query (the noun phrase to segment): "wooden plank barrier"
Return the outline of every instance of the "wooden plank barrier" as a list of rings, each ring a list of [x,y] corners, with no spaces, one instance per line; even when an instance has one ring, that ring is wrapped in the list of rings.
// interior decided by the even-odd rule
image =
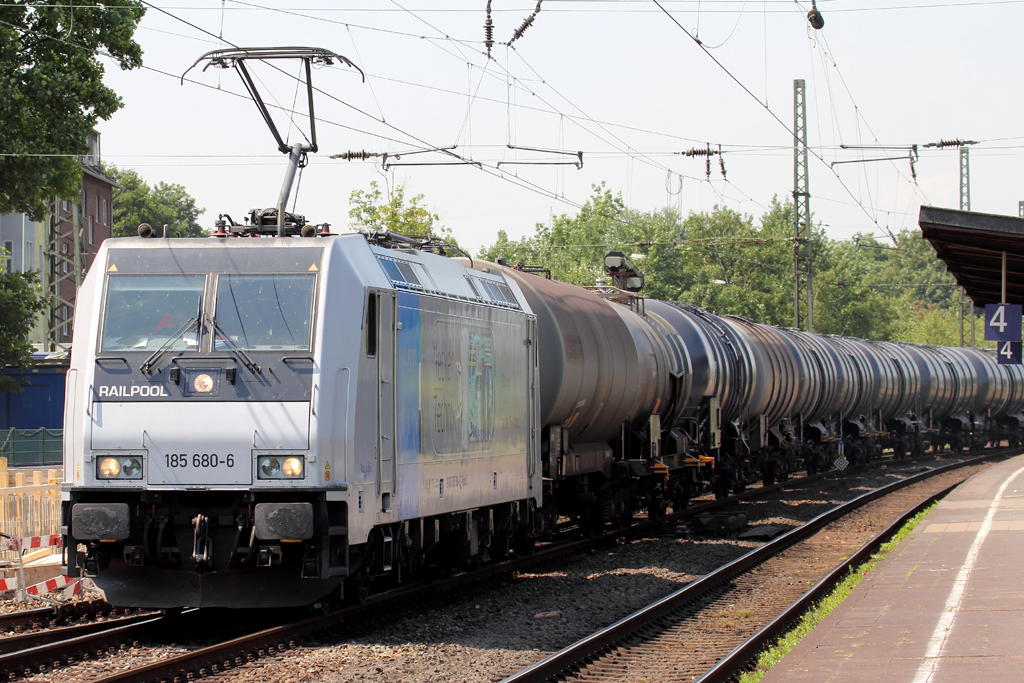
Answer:
[[[61,512],[60,507],[60,487],[62,480],[62,471],[53,469],[49,470],[7,471],[7,458],[0,458],[0,532],[14,538],[42,537],[60,533]],[[18,551],[0,551],[0,560],[17,562]],[[48,548],[44,554],[60,553],[60,548]],[[39,552],[34,550],[32,555],[38,558]]]

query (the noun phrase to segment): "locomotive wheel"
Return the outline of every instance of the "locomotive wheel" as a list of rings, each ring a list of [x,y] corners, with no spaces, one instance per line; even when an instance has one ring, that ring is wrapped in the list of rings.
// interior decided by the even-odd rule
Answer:
[[[351,577],[345,581],[345,588],[344,593],[346,605],[359,605],[365,603],[372,593],[371,580],[364,578]]]
[[[525,534],[517,534],[514,540],[515,551],[517,556],[523,557],[524,556],[532,555],[536,541],[536,538]]]

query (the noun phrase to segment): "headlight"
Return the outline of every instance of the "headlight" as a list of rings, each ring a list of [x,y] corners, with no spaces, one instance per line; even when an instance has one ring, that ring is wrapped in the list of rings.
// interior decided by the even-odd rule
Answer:
[[[260,472],[264,478],[274,478],[278,476],[280,472],[280,464],[278,458],[262,458],[260,465]]]
[[[276,456],[270,455],[258,456],[257,464],[258,478],[263,479],[302,479],[304,474],[304,460],[303,456],[289,455]]]
[[[126,479],[127,478],[134,478],[141,474],[141,462],[135,458],[126,458],[121,464],[121,469]]]
[[[116,458],[110,457],[101,459],[99,466],[100,478],[116,478],[120,472],[120,464]]]
[[[97,478],[102,479],[132,480],[143,478],[143,462],[141,457],[135,456],[104,456],[97,461]]]
[[[214,382],[212,377],[208,374],[200,374],[193,379],[193,389],[198,393],[210,393],[214,386]]]
[[[296,457],[290,457],[285,460],[283,466],[283,472],[286,477],[301,477],[303,472],[303,464],[301,459]]]

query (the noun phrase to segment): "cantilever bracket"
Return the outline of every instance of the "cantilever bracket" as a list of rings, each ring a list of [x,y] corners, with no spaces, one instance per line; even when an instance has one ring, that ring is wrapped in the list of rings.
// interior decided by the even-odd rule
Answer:
[[[529,151],[548,154],[563,155],[572,157],[576,157],[576,161],[501,161],[497,162],[498,169],[503,165],[537,165],[560,166],[575,166],[579,171],[583,166],[583,151],[578,151],[574,152],[568,151],[516,146],[508,143],[507,148],[512,150]]]

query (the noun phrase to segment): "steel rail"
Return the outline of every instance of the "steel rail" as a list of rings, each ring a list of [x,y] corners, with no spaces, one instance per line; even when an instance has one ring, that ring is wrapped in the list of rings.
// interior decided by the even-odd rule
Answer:
[[[63,641],[95,633],[117,627],[135,624],[160,615],[157,611],[130,617],[98,622],[93,622],[44,630],[30,633],[0,638],[0,656],[49,644],[57,644]],[[3,668],[3,661],[0,657],[0,668]]]
[[[152,681],[191,681],[256,659],[268,653],[284,651],[306,635],[336,627],[354,619],[408,604],[428,591],[432,595],[447,593],[544,563],[548,563],[593,547],[613,543],[620,538],[644,534],[664,524],[744,499],[756,497],[786,488],[798,488],[809,482],[838,473],[831,471],[762,487],[753,488],[739,494],[698,504],[667,516],[642,522],[624,529],[612,531],[595,538],[570,542],[510,561],[488,566],[444,580],[404,587],[374,596],[364,604],[274,627],[186,653],[96,679],[95,683],[148,683]],[[998,456],[1002,451],[952,465],[959,466]]]
[[[586,660],[597,656],[613,645],[630,637],[640,630],[691,602],[709,593],[719,586],[816,533],[826,525],[866,504],[900,489],[927,479],[933,476],[1013,453],[1020,453],[1021,449],[1004,448],[985,455],[929,470],[863,494],[819,515],[806,523],[740,557],[665,597],[526,668],[503,679],[499,683],[541,683],[577,667]]]
[[[93,653],[107,650],[142,635],[148,629],[167,618],[163,616],[155,616],[144,620],[122,625],[112,622],[105,623],[106,628],[99,632],[70,638],[53,643],[31,647],[14,652],[0,655],[0,671],[5,671],[9,675],[34,674],[42,667],[51,665],[55,662],[79,657],[84,653]]]
[[[797,621],[815,604],[843,580],[849,571],[863,563],[885,542],[894,536],[903,526],[910,519],[936,501],[944,497],[964,481],[953,484],[927,497],[906,511],[891,524],[865,544],[849,558],[832,570],[809,590],[777,616],[697,679],[695,683],[725,683],[737,674],[764,649],[777,638],[787,632],[790,626]]]
[[[834,471],[783,482],[766,487],[753,488],[739,494],[698,504],[667,516],[638,523],[627,528],[609,532],[598,537],[565,543],[511,561],[488,566],[441,581],[401,588],[372,597],[367,603],[265,630],[101,678],[95,683],[145,683],[162,680],[192,680],[236,666],[270,652],[282,651],[306,635],[338,626],[355,617],[405,604],[422,596],[424,589],[433,594],[450,592],[544,563],[548,563],[596,546],[614,543],[617,539],[647,533],[664,524],[739,501],[787,488],[796,488],[829,475],[837,475]]]
[[[132,608],[113,608],[104,600],[98,599],[75,602],[70,602],[52,606],[18,611],[0,614],[0,631],[7,631],[29,626],[42,625],[51,622],[62,622],[76,618],[90,618],[102,615],[108,615],[113,612],[122,613],[129,613]]]
[[[0,614],[0,631],[5,631],[27,626],[48,622],[53,619],[55,612],[54,607],[42,607],[40,608],[23,610],[2,614]]]

